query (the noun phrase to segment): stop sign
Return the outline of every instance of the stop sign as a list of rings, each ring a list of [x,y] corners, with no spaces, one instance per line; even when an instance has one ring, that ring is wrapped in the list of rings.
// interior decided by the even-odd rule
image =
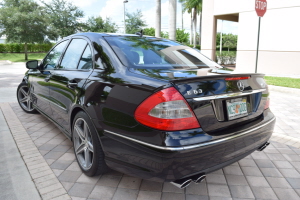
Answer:
[[[255,8],[256,12],[259,17],[263,17],[266,12],[267,8],[267,1],[265,0],[255,0]]]

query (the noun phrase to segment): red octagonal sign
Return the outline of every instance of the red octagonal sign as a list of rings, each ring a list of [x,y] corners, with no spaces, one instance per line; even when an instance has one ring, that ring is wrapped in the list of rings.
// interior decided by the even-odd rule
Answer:
[[[267,8],[267,1],[265,0],[255,0],[255,8],[256,12],[259,17],[263,17],[266,12]]]

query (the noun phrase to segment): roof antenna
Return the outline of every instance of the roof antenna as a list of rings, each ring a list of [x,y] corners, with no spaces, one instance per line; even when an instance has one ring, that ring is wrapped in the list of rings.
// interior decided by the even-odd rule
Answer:
[[[139,37],[143,37],[143,30],[142,28],[140,32],[136,32],[135,34],[141,36]]]

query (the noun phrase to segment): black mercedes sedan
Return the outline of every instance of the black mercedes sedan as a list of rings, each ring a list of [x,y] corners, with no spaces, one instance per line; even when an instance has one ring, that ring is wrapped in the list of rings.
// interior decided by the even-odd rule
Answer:
[[[206,174],[222,168],[243,158],[257,150],[262,150],[267,146],[275,125],[275,118],[269,108],[269,90],[262,73],[238,73],[221,66],[204,56],[197,50],[170,40],[150,36],[91,33],[79,33],[62,39],[53,47],[42,61],[29,61],[25,64],[28,69],[17,91],[18,102],[23,110],[28,113],[41,113],[51,120],[73,142],[74,150],[79,166],[86,175],[91,176],[102,174],[111,169],[130,175],[154,181],[168,181],[181,188],[188,186],[193,181],[197,183],[202,181]]]

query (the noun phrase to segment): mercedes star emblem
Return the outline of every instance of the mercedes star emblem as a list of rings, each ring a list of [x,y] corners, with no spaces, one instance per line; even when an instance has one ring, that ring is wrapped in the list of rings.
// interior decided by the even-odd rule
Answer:
[[[238,81],[237,84],[238,89],[241,91],[243,91],[245,86],[244,87],[244,83],[242,81]]]

